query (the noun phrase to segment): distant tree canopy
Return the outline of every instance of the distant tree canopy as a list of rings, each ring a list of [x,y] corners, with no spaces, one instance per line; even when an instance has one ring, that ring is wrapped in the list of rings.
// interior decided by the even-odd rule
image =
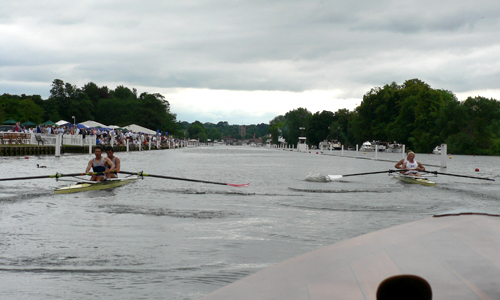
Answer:
[[[418,152],[430,152],[437,145],[446,142],[451,153],[466,154],[500,155],[500,101],[480,97],[470,97],[460,102],[451,91],[433,89],[426,83],[418,79],[406,80],[401,86],[395,83],[373,88],[364,95],[361,104],[352,111],[341,109],[335,112],[325,110],[314,114],[303,108],[298,108],[276,117],[267,124],[246,125],[246,136],[240,136],[240,125],[230,125],[226,120],[217,123],[185,122],[177,122],[175,114],[170,111],[170,103],[159,93],[143,93],[138,95],[137,90],[120,85],[113,90],[105,86],[100,87],[91,81],[81,88],[56,78],[52,83],[49,99],[44,100],[38,95],[16,95],[4,94],[0,96],[0,123],[10,118],[21,122],[30,121],[37,123],[49,120],[56,121],[62,119],[72,122],[72,115],[79,122],[93,120],[109,125],[125,126],[134,123],[154,130],[158,129],[180,137],[194,138],[203,141],[227,138],[245,139],[258,138],[266,139],[267,134],[271,135],[273,143],[278,143],[278,138],[282,137],[290,144],[297,144],[301,127],[306,127],[305,134],[310,144],[317,145],[322,139],[339,140],[343,145],[351,146],[373,140],[404,143],[408,148]]]
[[[39,95],[27,96],[24,93],[20,96],[14,95],[4,94],[0,96],[0,120],[4,121],[10,119],[26,121],[30,121],[36,123],[41,122],[44,118],[44,111],[42,105],[42,101],[43,101]]]
[[[426,83],[418,79],[410,79],[399,85],[394,82],[385,86],[373,88],[365,94],[361,103],[353,112],[343,108],[336,112],[324,111],[312,114],[303,108],[290,111],[283,116],[279,116],[270,121],[269,132],[272,136],[273,142],[277,143],[278,136],[283,136],[290,144],[296,144],[299,134],[299,127],[305,127],[308,144],[317,145],[323,139],[338,139],[343,145],[353,145],[374,140],[407,144],[407,148],[419,152],[430,152],[435,146],[446,142],[451,153],[470,154],[500,155],[500,101],[480,97],[470,97],[460,102],[453,93],[445,90],[433,89]]]
[[[131,89],[119,85],[115,90],[111,90],[106,87],[100,87],[91,82],[80,88],[69,83],[65,83],[59,79],[55,79],[52,83],[49,99],[43,101],[39,95],[27,96],[14,96],[7,94],[0,96],[0,118],[3,120],[12,118],[16,120],[25,121],[29,120],[36,123],[51,120],[55,122],[62,119],[72,123],[74,115],[76,122],[92,120],[108,125],[126,126],[132,124],[137,124],[153,130],[167,131],[172,134],[177,134],[179,128],[176,119],[176,115],[170,112],[170,103],[160,94],[141,93],[138,97],[136,89]]]
[[[187,129],[187,137],[191,139],[197,139],[201,142],[207,142],[208,137],[205,128],[201,122],[197,121],[196,121],[189,125]]]

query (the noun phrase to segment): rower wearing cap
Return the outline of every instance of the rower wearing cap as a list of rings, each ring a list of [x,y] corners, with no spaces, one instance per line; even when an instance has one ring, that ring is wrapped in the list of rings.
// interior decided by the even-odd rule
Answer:
[[[107,158],[111,160],[113,162],[114,166],[114,170],[110,170],[109,167],[110,172],[106,174],[106,178],[117,178],[117,173],[119,173],[120,169],[120,160],[118,157],[114,156],[114,152],[113,147],[109,146],[108,145],[105,149],[107,154]]]
[[[114,170],[115,166],[113,162],[107,157],[102,157],[102,149],[100,146],[96,146],[94,152],[95,150],[95,158],[90,160],[87,167],[86,172],[92,175],[90,181],[105,181],[105,175]],[[93,172],[89,172],[92,167]],[[93,174],[98,173],[100,174]]]
[[[407,153],[407,160],[403,165],[402,169],[406,170],[405,175],[418,176],[420,176],[419,171],[425,171],[425,167],[419,162],[418,163],[415,159],[415,153],[411,151]]]

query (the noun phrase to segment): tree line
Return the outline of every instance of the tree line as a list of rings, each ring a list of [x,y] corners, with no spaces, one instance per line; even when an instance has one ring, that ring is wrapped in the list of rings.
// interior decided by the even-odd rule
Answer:
[[[269,125],[264,123],[258,124],[246,125],[246,132],[245,136],[241,136],[240,131],[240,125],[231,125],[226,121],[221,121],[216,124],[208,122],[202,124],[199,120],[192,123],[181,122],[181,126],[184,130],[187,137],[191,139],[198,139],[203,142],[206,142],[209,138],[211,141],[220,140],[224,138],[231,138],[239,140],[251,139],[255,137],[256,139],[265,138],[268,133]]]
[[[288,143],[296,145],[301,134],[300,127],[305,127],[304,133],[312,146],[325,139],[337,139],[347,147],[373,140],[403,143],[410,149],[419,152],[430,152],[437,144],[446,143],[450,153],[493,155],[500,155],[500,101],[483,97],[470,97],[460,102],[451,91],[433,88],[419,79],[406,80],[401,86],[395,83],[373,88],[364,95],[361,104],[353,110],[341,109],[335,112],[325,111],[313,113],[304,108],[298,108],[276,117],[267,124],[247,125],[245,137],[240,135],[239,125],[231,125],[223,121],[217,123],[185,122],[178,122],[175,114],[170,111],[170,103],[159,93],[142,93],[138,95],[137,91],[121,85],[113,89],[90,82],[80,88],[56,78],[52,83],[49,99],[44,100],[38,95],[16,95],[4,94],[0,96],[0,122],[11,119],[23,122],[28,120],[37,123],[49,120],[56,121],[62,119],[72,122],[72,116],[76,117],[77,122],[92,120],[109,125],[125,126],[134,123],[154,130],[157,129],[177,136],[206,140],[219,140],[225,137],[238,139],[263,138],[264,142],[269,132],[274,143],[278,143],[278,137],[283,136]]]
[[[37,124],[49,120],[56,122],[62,119],[72,123],[74,115],[77,123],[89,120],[93,120],[108,125],[126,126],[132,124],[136,124],[154,130],[159,130],[173,134],[180,133],[179,124],[176,120],[176,115],[170,111],[170,104],[161,94],[144,92],[138,95],[137,90],[120,85],[113,90],[105,86],[100,87],[91,81],[80,88],[56,78],[52,83],[49,98],[44,100],[38,95],[28,96],[24,94],[20,96],[16,95],[4,94],[0,96],[0,120],[14,119],[23,122],[28,120]]]
[[[108,125],[126,126],[132,124],[136,124],[154,130],[158,129],[181,138],[193,138],[205,142],[209,139],[214,140],[220,140],[224,137],[240,139],[261,138],[267,134],[269,124],[247,125],[245,137],[241,137],[239,130],[239,125],[231,125],[226,121],[221,121],[216,124],[207,122],[203,123],[196,121],[192,123],[176,121],[176,115],[170,111],[170,105],[163,95],[156,93],[143,93],[139,94],[135,88],[131,89],[122,85],[118,86],[113,90],[105,86],[99,86],[92,82],[87,83],[81,88],[59,79],[55,79],[52,83],[49,98],[45,100],[39,95],[14,95],[6,94],[0,95],[0,123],[8,119],[12,119],[23,122],[30,121],[38,124],[49,120],[56,122],[62,119],[72,123],[74,115],[77,123],[89,120],[93,120]]]
[[[469,97],[462,102],[450,91],[432,88],[420,79],[410,79],[400,85],[393,83],[373,88],[364,95],[361,104],[352,111],[341,109],[335,112],[327,111],[312,113],[304,108],[294,109],[271,120],[269,130],[274,143],[278,143],[278,137],[282,136],[288,143],[297,144],[301,126],[305,128],[304,134],[311,145],[317,145],[324,139],[337,139],[347,147],[373,140],[406,144],[407,148],[422,153],[431,152],[435,146],[446,142],[450,153],[492,155],[500,155],[500,101],[483,97]]]

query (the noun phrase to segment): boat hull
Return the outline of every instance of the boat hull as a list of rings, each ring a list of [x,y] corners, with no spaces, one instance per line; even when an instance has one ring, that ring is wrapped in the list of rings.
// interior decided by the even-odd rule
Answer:
[[[431,181],[426,178],[421,178],[399,174],[392,174],[393,177],[404,182],[414,184],[419,184],[427,186],[434,186],[437,184],[436,183]]]
[[[133,177],[120,179],[108,180],[103,182],[95,183],[89,183],[85,182],[83,183],[79,183],[72,185],[60,188],[54,190],[54,193],[59,194],[72,193],[88,191],[99,190],[109,189],[125,185],[134,181],[139,178],[135,176]]]
[[[286,299],[291,300],[316,299],[350,299],[375,300],[378,285],[388,277],[404,274],[412,274],[422,277],[431,284],[433,299],[500,299],[500,290],[498,286],[500,260],[498,254],[500,247],[498,239],[500,235],[500,218],[495,216],[473,215],[466,211],[464,215],[452,215],[429,218],[381,230],[330,245],[288,260],[257,272],[208,295],[202,300],[251,300],[255,299],[266,300]]]

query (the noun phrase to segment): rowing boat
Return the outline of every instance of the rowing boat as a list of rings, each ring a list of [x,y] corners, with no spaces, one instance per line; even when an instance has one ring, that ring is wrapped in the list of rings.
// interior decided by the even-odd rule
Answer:
[[[73,185],[68,186],[55,189],[54,192],[57,194],[72,193],[97,190],[109,189],[125,185],[139,179],[137,175],[124,178],[111,178],[101,182],[96,182],[84,180]]]
[[[60,188],[54,190],[55,194],[71,193],[87,191],[108,189],[118,187],[132,182],[140,178],[147,176],[157,178],[165,179],[186,181],[199,183],[212,184],[236,187],[246,187],[250,185],[250,183],[242,184],[238,184],[219,182],[195,179],[174,177],[170,176],[149,174],[142,172],[130,172],[122,171],[121,174],[129,174],[130,176],[123,178],[110,178],[102,182],[98,182],[82,179],[76,176],[93,175],[105,175],[102,173],[70,173],[64,174],[58,173],[51,175],[30,176],[22,177],[0,178],[0,182],[4,181],[27,180],[37,179],[54,178],[59,181],[61,180],[76,181],[76,184]],[[64,178],[74,177],[74,179],[64,179]]]
[[[435,182],[431,181],[424,177],[417,176],[405,175],[398,173],[390,173],[393,177],[404,182],[408,183],[425,185],[426,186],[435,186],[436,184]]]
[[[375,300],[379,286],[386,278],[403,274],[420,276],[430,284],[432,291],[432,299],[500,299],[500,289],[497,282],[500,277],[500,260],[498,254],[500,250],[500,220],[499,215],[467,210],[441,214],[434,217],[381,230],[338,242],[269,267],[222,288],[206,296],[201,300],[227,300],[231,299],[248,300],[258,299],[262,300],[281,299],[293,300],[312,299],[352,299]],[[394,287],[399,296],[378,299],[431,299],[416,296],[415,285],[402,284]]]

